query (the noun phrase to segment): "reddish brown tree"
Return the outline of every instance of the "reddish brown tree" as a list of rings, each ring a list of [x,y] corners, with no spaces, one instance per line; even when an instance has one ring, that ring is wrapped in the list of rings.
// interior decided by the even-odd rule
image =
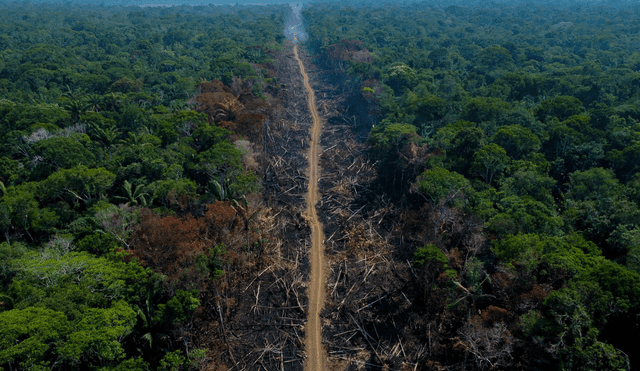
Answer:
[[[217,80],[213,80],[209,82],[203,82],[199,87],[199,94],[212,93],[217,93],[222,92],[231,93],[231,89],[224,85],[221,81]]]
[[[214,93],[201,93],[196,96],[197,106],[197,111],[206,113],[209,122],[228,121],[233,121],[243,108],[242,104],[237,99],[231,92],[216,92]]]
[[[186,267],[191,266],[196,255],[204,252],[204,246],[202,239],[205,224],[195,218],[186,218],[182,220],[171,215],[163,217],[151,212],[147,212],[143,216],[138,229],[134,234],[131,242],[132,254],[140,260],[141,264],[165,275],[171,280],[178,280]]]
[[[197,257],[203,255],[208,257],[216,246],[228,246],[232,248],[246,238],[243,220],[229,202],[217,202],[208,206],[204,217],[196,218],[189,214],[181,218],[172,215],[166,216],[161,216],[150,211],[145,212],[138,227],[132,236],[130,245],[132,255],[140,260],[141,264],[167,276],[170,282],[183,284],[190,283],[199,283],[199,288],[204,289],[210,272],[201,269],[195,264]]]

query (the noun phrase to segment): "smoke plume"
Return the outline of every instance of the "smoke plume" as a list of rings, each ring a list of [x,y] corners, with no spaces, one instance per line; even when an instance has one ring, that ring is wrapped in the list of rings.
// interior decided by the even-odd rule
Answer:
[[[301,13],[302,7],[302,3],[290,3],[292,10],[290,14],[285,23],[284,33],[288,40],[294,43],[302,42],[306,41],[307,37],[302,21]]]

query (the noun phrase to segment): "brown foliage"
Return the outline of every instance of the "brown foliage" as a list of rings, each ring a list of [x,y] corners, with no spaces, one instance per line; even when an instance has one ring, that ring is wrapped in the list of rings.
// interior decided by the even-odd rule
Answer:
[[[229,233],[238,222],[236,210],[232,207],[230,202],[217,202],[211,205],[208,205],[204,219],[209,226],[208,233],[209,238],[216,240],[225,240],[225,234]]]
[[[464,270],[465,258],[460,250],[456,249],[452,249],[448,251],[446,255],[449,260],[449,266],[454,269],[460,271]]]
[[[195,255],[202,253],[203,249],[199,242],[203,227],[203,223],[194,219],[181,220],[173,216],[162,217],[148,211],[142,218],[139,228],[134,234],[132,239],[133,255],[137,257],[143,265],[147,266],[168,276],[170,280],[178,279],[183,268],[192,264]]]
[[[517,300],[518,304],[518,310],[523,313],[538,307],[548,295],[550,290],[546,290],[541,285],[534,284],[531,290],[521,295]]]
[[[196,96],[197,106],[197,112],[206,112],[209,122],[228,121],[233,121],[240,112],[243,106],[231,92],[215,92],[213,93],[201,93]]]
[[[263,99],[254,96],[253,94],[243,93],[238,98],[241,103],[245,106],[248,111],[256,113],[260,113],[264,114],[268,113],[270,108],[268,103]]]
[[[216,122],[219,126],[232,131],[241,137],[246,138],[256,143],[260,143],[263,124],[272,110],[272,106],[264,99],[256,97],[252,89],[253,85],[262,81],[243,80],[239,77],[234,77],[230,89],[221,82],[216,80],[200,84],[200,92],[195,98],[197,104],[196,108],[198,112],[203,112],[207,114],[208,122]],[[265,93],[269,101],[277,102]]]
[[[199,90],[199,94],[214,93],[229,93],[233,92],[220,81],[218,80],[213,80],[210,82],[205,82],[200,85]]]
[[[237,128],[237,125],[232,121],[221,121],[216,123],[218,126],[234,132],[236,132]]]
[[[499,267],[499,271],[494,273],[491,277],[492,281],[492,287],[497,300],[496,303],[502,307],[518,315],[521,315],[533,309],[538,308],[551,291],[552,287],[547,284],[540,285],[530,275],[525,273],[521,270],[511,271]]]
[[[491,326],[496,323],[507,323],[512,321],[514,317],[513,313],[511,313],[504,309],[491,305],[482,312],[481,317],[485,326]]]
[[[241,77],[237,76],[233,76],[231,85],[229,89],[235,96],[239,97],[240,95],[246,88]]]
[[[266,118],[264,115],[253,113],[247,112],[243,112],[237,117],[236,124],[236,132],[241,133],[248,138],[253,141],[257,141],[260,137],[262,129],[262,125]]]
[[[343,39],[340,43],[330,46],[327,51],[330,58],[336,61],[343,61],[352,60],[359,63],[373,63],[373,57],[368,49],[362,47],[363,42],[359,40],[351,40]]]
[[[164,217],[149,211],[143,214],[141,221],[131,240],[132,255],[138,258],[143,265],[167,276],[170,282],[199,282],[206,286],[204,282],[207,277],[196,271],[194,264],[196,256],[209,253],[209,249],[217,245],[233,243],[232,233],[240,223],[239,217],[229,202],[218,202],[208,206],[204,217],[196,218],[190,215],[181,218],[171,215]]]

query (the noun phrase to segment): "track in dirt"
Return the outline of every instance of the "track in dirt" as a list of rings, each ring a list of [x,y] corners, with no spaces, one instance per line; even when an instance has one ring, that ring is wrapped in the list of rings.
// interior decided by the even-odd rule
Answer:
[[[319,145],[322,126],[315,102],[315,95],[309,83],[309,79],[298,53],[297,45],[295,45],[293,51],[303,77],[304,86],[308,95],[308,106],[313,119],[313,123],[311,131],[311,140],[308,155],[309,169],[308,174],[307,215],[311,230],[311,269],[309,289],[309,306],[306,333],[306,348],[308,356],[304,369],[308,371],[324,371],[326,359],[322,345],[322,330],[319,315],[324,305],[325,292],[323,239],[324,241],[323,228],[317,214],[316,205],[318,200],[319,160],[320,149]]]

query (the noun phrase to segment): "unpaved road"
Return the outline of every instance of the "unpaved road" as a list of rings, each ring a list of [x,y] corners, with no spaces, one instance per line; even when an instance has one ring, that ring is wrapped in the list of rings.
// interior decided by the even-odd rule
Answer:
[[[324,238],[323,227],[317,216],[316,205],[319,198],[318,190],[319,170],[319,158],[320,150],[319,145],[322,126],[315,102],[315,95],[309,83],[309,79],[298,53],[298,48],[295,44],[293,51],[303,77],[304,86],[308,95],[308,106],[313,119],[313,123],[311,131],[311,141],[308,153],[309,168],[308,172],[307,215],[311,230],[311,254],[310,258],[311,268],[309,291],[309,306],[306,330],[306,338],[305,345],[308,356],[304,367],[305,371],[325,371],[326,356],[322,346],[322,329],[319,315],[324,305],[325,294],[324,261],[323,242]]]

